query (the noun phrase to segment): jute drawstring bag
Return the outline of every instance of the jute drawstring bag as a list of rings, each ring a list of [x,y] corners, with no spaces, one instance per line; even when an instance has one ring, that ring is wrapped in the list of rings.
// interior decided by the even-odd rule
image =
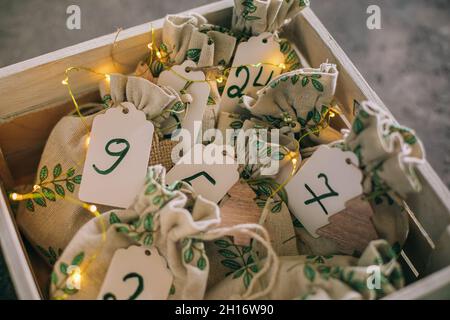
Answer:
[[[91,214],[71,199],[78,199],[78,188],[81,181],[85,155],[87,150],[87,139],[95,116],[104,106],[99,105],[92,108],[82,108],[81,111],[84,115],[83,120],[75,113],[65,116],[56,124],[49,137],[40,160],[33,194],[35,197],[20,203],[16,219],[21,231],[50,265],[54,264],[65,247],[79,228],[92,218]]]
[[[88,145],[87,140],[94,117],[104,110],[105,105],[100,105],[82,118],[75,115],[70,115],[62,118],[55,127],[49,137],[41,157],[34,189],[35,198],[27,200],[21,205],[17,215],[18,225],[26,236],[48,263],[52,265],[81,226],[93,217],[88,211],[81,206],[78,200],[78,187],[82,179],[82,172]],[[159,87],[144,79],[115,74],[110,77],[111,91],[109,86],[101,86],[102,97],[108,106],[114,107],[124,101],[131,102],[139,109],[145,112],[147,116],[154,124],[156,128],[166,118],[165,110],[169,111],[176,105],[181,103],[179,97],[169,89]],[[155,164],[162,164],[169,168],[173,165],[170,154],[173,142],[159,141],[159,137],[155,135],[149,162]],[[106,208],[100,206],[98,211],[103,212]]]
[[[263,228],[257,225],[240,225],[229,228],[216,228],[220,223],[220,212],[217,205],[197,195],[187,183],[180,182],[170,186],[165,185],[165,169],[160,166],[149,167],[146,182],[134,203],[126,210],[113,210],[93,219],[84,225],[72,240],[56,264],[52,275],[51,298],[80,299],[96,299],[115,251],[135,244],[156,249],[165,260],[173,278],[172,288],[168,293],[169,299],[203,299],[210,274],[218,271],[209,265],[211,260],[205,249],[205,243],[211,241],[221,243],[226,236],[239,233],[245,234],[265,244],[267,258],[256,278],[265,275],[277,260],[275,255],[268,242],[268,237]],[[81,269],[82,280],[80,290],[68,287],[67,282],[71,263]],[[103,241],[102,221],[106,226],[106,237]]]
[[[171,64],[181,64],[187,59],[194,61],[199,67],[223,65],[228,65],[231,61],[236,43],[236,38],[227,32],[224,28],[208,25],[206,19],[201,15],[193,13],[178,15],[167,15],[164,23],[162,39],[164,45],[167,49]]]
[[[380,237],[387,240],[393,245],[400,248],[404,243],[408,234],[409,226],[407,214],[403,208],[402,200],[410,194],[421,190],[421,185],[415,171],[416,167],[424,162],[425,154],[422,143],[416,136],[413,130],[399,125],[388,111],[371,102],[362,102],[354,120],[350,132],[347,132],[341,147],[354,152],[358,156],[364,177],[363,184],[363,190],[374,211],[373,221]]]
[[[277,300],[298,299],[375,299],[383,297],[404,286],[404,281],[400,266],[396,260],[396,256],[385,240],[378,240],[370,243],[359,259],[349,256],[292,256],[276,257],[277,262],[272,264],[271,272],[267,273],[251,282],[251,286],[247,290],[238,277],[231,275],[208,290],[204,299],[220,300],[225,299],[252,299],[252,298]],[[375,268],[379,273],[380,278],[378,284],[373,280]]]
[[[206,19],[201,15],[193,13],[178,15],[170,15],[166,16],[162,32],[162,48],[163,54],[168,56],[168,65],[180,65],[186,60],[191,60],[195,62],[198,67],[205,67],[220,66],[225,67],[231,64],[237,40],[233,34],[224,27],[208,24]],[[220,95],[217,82],[214,80],[208,82],[210,89],[210,94],[203,118],[203,130],[214,128],[214,124],[217,119],[217,110],[220,103]],[[204,71],[208,79],[215,79],[215,74]]]
[[[303,129],[310,133],[307,138],[318,144],[324,144],[342,139],[342,135],[336,130],[329,126],[322,126],[324,118],[334,97],[338,75],[336,65],[324,63],[318,68],[307,68],[295,70],[281,75],[274,79],[265,87],[257,92],[257,97],[244,96],[241,98],[242,106],[249,110],[254,116],[258,116],[270,123],[279,123],[281,118],[289,117],[296,125],[293,127],[286,127],[281,129],[286,134],[298,132]]]
[[[289,1],[283,0],[253,0],[247,1],[235,0],[232,24],[232,30],[236,32],[249,33],[253,35],[258,35],[264,32],[274,32],[279,30],[288,20],[293,18],[302,10],[309,5],[309,0],[293,0]]]

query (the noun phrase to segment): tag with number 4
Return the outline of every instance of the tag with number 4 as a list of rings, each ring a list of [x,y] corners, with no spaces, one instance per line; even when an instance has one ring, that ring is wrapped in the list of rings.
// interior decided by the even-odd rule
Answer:
[[[357,156],[352,152],[345,152],[337,148],[333,148],[323,145],[318,148],[311,157],[288,184],[286,188],[288,195],[288,206],[292,214],[296,216],[310,234],[314,237],[319,237],[316,231],[329,223],[328,219],[333,215],[345,209],[346,202],[359,196],[363,191],[361,183],[363,177],[362,173],[358,167],[359,162]]]
[[[80,200],[87,202],[100,204],[123,208],[128,208],[131,204],[145,181],[154,128],[152,123],[146,120],[145,114],[141,111],[137,110],[133,104],[125,102],[118,107],[108,109],[105,113],[95,117],[92,128],[89,147],[83,171],[83,176],[79,194]]]

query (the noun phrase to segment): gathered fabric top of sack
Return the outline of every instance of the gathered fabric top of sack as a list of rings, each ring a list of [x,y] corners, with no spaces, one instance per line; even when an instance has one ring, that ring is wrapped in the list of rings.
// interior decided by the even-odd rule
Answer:
[[[167,293],[168,299],[295,299],[304,298],[353,299],[374,299],[390,293],[403,286],[403,279],[400,267],[389,245],[382,240],[371,243],[360,259],[347,256],[300,256],[280,257],[275,254],[266,231],[261,225],[243,224],[228,228],[218,228],[221,221],[220,210],[216,204],[198,196],[187,183],[181,182],[168,186],[164,183],[165,171],[161,166],[149,167],[146,182],[133,205],[127,210],[112,210],[90,221],[80,229],[55,265],[51,278],[51,297],[57,299],[108,299],[99,295],[107,272],[116,251],[133,245],[155,248],[167,262],[167,266],[173,276],[173,283]],[[370,276],[365,270],[371,265],[379,266],[383,280],[379,289],[369,289],[366,284]],[[241,234],[249,236],[253,239],[250,245],[242,247],[234,244],[230,237]],[[80,288],[74,288],[70,275],[76,270],[81,270],[83,281]],[[107,224],[105,240],[101,227]],[[253,250],[257,243],[262,250]],[[244,260],[239,263],[239,254]]]

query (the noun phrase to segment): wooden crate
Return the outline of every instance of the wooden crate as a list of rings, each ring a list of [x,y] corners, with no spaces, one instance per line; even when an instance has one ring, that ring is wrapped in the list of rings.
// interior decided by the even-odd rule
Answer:
[[[0,69],[0,171],[1,185],[0,206],[0,239],[3,252],[13,280],[18,297],[22,299],[40,299],[44,297],[46,279],[39,276],[42,266],[22,239],[15,223],[13,214],[9,206],[5,190],[17,185],[32,183],[42,151],[49,133],[60,118],[73,109],[66,87],[61,85],[65,69],[71,66],[85,66],[104,73],[133,71],[124,67],[120,70],[114,69],[110,53],[115,34],[111,34],[23,62]],[[424,232],[412,221],[410,234],[404,250],[419,274],[418,279],[403,289],[386,298],[397,299],[450,298],[450,193],[427,162],[417,170],[423,186],[422,192],[405,200],[429,236],[424,238]],[[337,65],[340,72],[337,90],[337,98],[343,106],[345,114],[350,120],[353,116],[355,101],[371,100],[385,106],[312,11],[306,9],[285,28],[284,36],[295,44],[312,66],[318,66],[326,60]],[[146,46],[150,40],[150,23],[121,31],[115,51],[115,58],[132,66],[145,57],[148,52]],[[71,76],[73,89],[79,102],[97,101],[99,97],[97,90],[99,76],[80,72]],[[206,16],[210,22],[227,26],[231,20],[233,0],[225,0],[191,10]],[[160,39],[163,18],[152,22],[157,38]]]

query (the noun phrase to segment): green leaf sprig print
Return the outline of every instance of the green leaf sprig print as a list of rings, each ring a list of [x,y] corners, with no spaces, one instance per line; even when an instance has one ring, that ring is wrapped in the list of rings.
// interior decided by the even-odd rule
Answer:
[[[39,183],[35,185],[33,189],[32,198],[26,200],[25,205],[26,209],[31,212],[35,212],[35,205],[42,207],[47,207],[47,201],[54,202],[59,198],[64,198],[66,195],[66,190],[72,194],[75,190],[75,186],[81,184],[82,175],[75,175],[76,172],[74,168],[69,168],[64,175],[62,166],[58,163],[51,172],[52,177],[50,180],[49,177],[50,173],[48,168],[45,164],[39,171]]]
[[[206,269],[208,262],[203,241],[201,240],[190,238],[185,238],[182,243],[182,259],[185,264],[191,264],[195,265],[198,269],[202,271]]]
[[[198,63],[201,55],[201,49],[195,48],[191,49],[188,49],[186,55],[188,59],[193,61],[197,63]]]
[[[253,258],[252,246],[241,246],[235,245],[231,237],[225,238],[214,241],[214,243],[218,249],[218,253],[224,258],[221,262],[221,264],[231,270],[224,276],[232,275],[232,279],[242,278],[243,283],[246,289],[250,285],[251,281],[256,273],[260,270]]]
[[[252,16],[253,13],[256,12],[257,8],[253,0],[246,0],[241,3],[244,8],[243,12],[242,13],[242,18],[246,21],[252,21],[259,20],[262,18],[257,16]]]
[[[39,252],[46,258],[48,263],[53,266],[61,255],[63,250],[61,248],[55,249],[52,247],[51,246],[46,249],[41,246],[37,245],[36,247]]]

